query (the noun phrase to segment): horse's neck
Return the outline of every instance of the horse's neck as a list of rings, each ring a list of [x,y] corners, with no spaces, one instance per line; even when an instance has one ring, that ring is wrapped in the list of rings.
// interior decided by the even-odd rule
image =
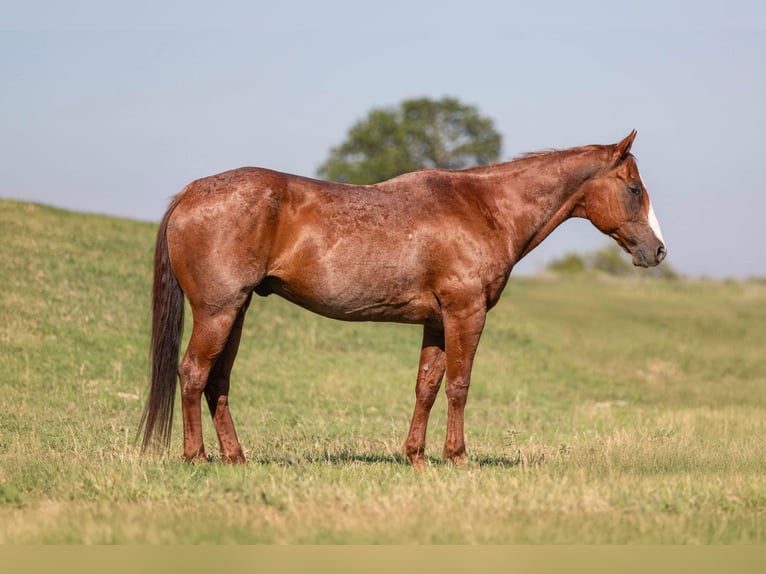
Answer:
[[[581,198],[577,192],[584,181],[595,174],[601,168],[596,156],[596,151],[588,149],[577,153],[572,151],[554,152],[535,155],[506,164],[498,170],[496,189],[501,190],[498,202],[498,210],[506,220],[514,264],[532,250],[563,222],[578,213],[578,208]]]

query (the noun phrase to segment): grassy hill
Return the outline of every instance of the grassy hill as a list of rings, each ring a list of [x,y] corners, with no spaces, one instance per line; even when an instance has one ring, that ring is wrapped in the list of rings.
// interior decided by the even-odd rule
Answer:
[[[14,201],[0,203],[0,543],[405,543],[766,543],[766,283],[752,282],[621,280],[593,277],[513,279],[489,320],[476,360],[466,419],[469,464],[459,468],[439,462],[447,411],[443,395],[437,400],[428,432],[429,470],[416,475],[399,455],[413,405],[420,330],[412,326],[334,322],[310,314],[275,297],[253,301],[232,383],[231,406],[249,463],[243,467],[182,463],[178,419],[171,454],[140,457],[133,440],[146,393],[150,286],[155,225],[69,212]],[[209,452],[215,457],[217,444],[211,424],[204,430]]]

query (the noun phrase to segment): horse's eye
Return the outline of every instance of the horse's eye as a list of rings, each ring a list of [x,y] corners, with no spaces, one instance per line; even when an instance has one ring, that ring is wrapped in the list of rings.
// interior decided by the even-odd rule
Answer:
[[[633,184],[628,186],[628,190],[631,194],[636,196],[640,196],[642,192],[642,189],[640,185]]]

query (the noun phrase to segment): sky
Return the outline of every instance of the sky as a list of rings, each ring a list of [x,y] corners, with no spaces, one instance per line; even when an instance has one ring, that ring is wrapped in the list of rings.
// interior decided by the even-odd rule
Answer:
[[[669,264],[690,276],[733,277],[766,276],[766,186],[763,175],[766,133],[766,4],[760,1],[698,2],[586,2],[441,1],[204,2],[8,2],[0,0],[0,198],[33,201],[75,210],[152,221],[161,219],[170,197],[196,178],[241,166],[259,166],[311,176],[352,125],[374,107],[393,106],[408,98],[454,96],[492,118],[504,141],[502,160],[509,160],[525,151],[618,142],[634,128],[639,132],[633,150],[667,242]],[[517,273],[534,273],[565,252],[595,250],[610,241],[585,220],[568,220],[515,268]]]

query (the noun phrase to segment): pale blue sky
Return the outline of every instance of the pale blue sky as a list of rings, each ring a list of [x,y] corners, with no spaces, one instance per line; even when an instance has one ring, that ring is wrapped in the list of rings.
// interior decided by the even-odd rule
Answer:
[[[428,1],[324,2],[217,2],[213,11],[196,2],[147,3],[33,2],[0,4],[0,197],[37,201],[73,209],[157,221],[171,196],[194,178],[250,164],[311,176],[348,129],[372,107],[395,104],[408,97],[453,95],[493,118],[504,139],[503,160],[531,150],[618,141],[634,128],[638,130],[634,151],[660,221],[673,267],[693,275],[731,276],[766,275],[766,187],[762,173],[766,148],[766,11],[759,2],[681,3],[539,2],[530,10],[529,3]],[[519,265],[518,272],[536,271],[549,259],[570,250],[589,250],[608,241],[586,222],[570,220]]]

